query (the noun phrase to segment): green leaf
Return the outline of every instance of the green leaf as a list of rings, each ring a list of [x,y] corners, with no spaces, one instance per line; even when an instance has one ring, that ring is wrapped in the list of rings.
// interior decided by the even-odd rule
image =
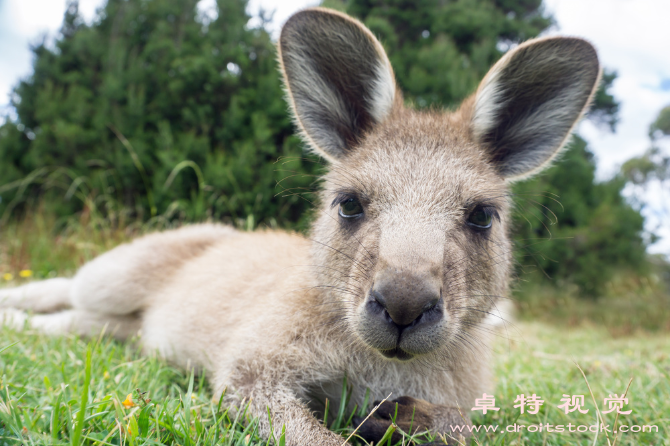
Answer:
[[[146,437],[148,436],[150,416],[153,408],[153,404],[149,404],[142,409],[139,415],[138,420],[139,435]]]

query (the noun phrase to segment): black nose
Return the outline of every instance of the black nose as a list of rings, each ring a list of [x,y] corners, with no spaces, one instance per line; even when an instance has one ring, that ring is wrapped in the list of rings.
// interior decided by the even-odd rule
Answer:
[[[407,274],[395,274],[391,276],[386,275],[385,280],[376,283],[371,290],[367,306],[368,311],[385,319],[387,323],[395,325],[402,330],[406,328],[437,321],[442,318],[442,309],[439,303],[441,299],[441,290],[435,281]]]

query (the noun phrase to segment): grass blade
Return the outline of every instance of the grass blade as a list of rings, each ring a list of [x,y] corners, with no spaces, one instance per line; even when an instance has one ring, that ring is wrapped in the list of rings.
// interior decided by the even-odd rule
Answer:
[[[0,348],[0,353],[19,343],[19,341],[15,342],[6,346],[1,349]]]
[[[62,393],[60,393],[57,398],[51,416],[51,436],[55,443],[58,439],[58,436],[60,428],[60,415],[61,405]]]
[[[91,376],[91,347],[89,343],[86,353],[85,376],[80,403],[80,409],[77,415],[77,418],[71,442],[72,446],[79,446],[81,441],[82,432],[88,400],[88,393]]]

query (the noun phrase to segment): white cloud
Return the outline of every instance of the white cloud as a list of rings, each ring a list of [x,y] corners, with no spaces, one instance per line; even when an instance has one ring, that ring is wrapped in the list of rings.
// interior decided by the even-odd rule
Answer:
[[[600,179],[610,177],[620,164],[632,156],[639,155],[650,145],[647,134],[648,127],[663,106],[670,104],[670,92],[660,90],[662,80],[670,77],[670,54],[668,50],[670,35],[667,19],[670,15],[670,2],[662,0],[545,0],[546,8],[553,13],[558,23],[558,30],[552,30],[551,34],[574,35],[586,38],[596,46],[603,66],[617,71],[619,75],[613,86],[613,94],[622,103],[620,116],[621,120],[615,135],[600,131],[588,123],[582,126],[581,131],[598,158]]]
[[[0,4],[0,116],[8,111],[9,97],[11,90],[21,79],[29,76],[32,71],[32,55],[29,49],[30,45],[37,43],[45,36],[54,38],[61,26],[67,2],[66,0],[4,0]],[[80,13],[88,23],[94,18],[96,9],[103,4],[103,0],[79,0]]]
[[[285,0],[281,1],[271,0],[250,0],[248,6],[248,11],[256,15],[261,8],[268,12],[274,12],[272,25],[271,23],[269,29],[275,39],[278,37],[281,27],[293,13],[301,9],[312,6],[318,6],[321,2],[318,0]]]
[[[586,38],[596,46],[603,66],[619,73],[612,90],[616,99],[621,102],[620,121],[615,134],[602,131],[589,122],[582,123],[579,130],[596,156],[598,164],[598,179],[609,179],[627,159],[641,154],[649,147],[648,128],[662,108],[670,104],[670,92],[661,88],[662,83],[670,78],[670,28],[666,19],[670,16],[670,1],[659,0],[545,0],[546,7],[556,18],[559,27],[548,34],[574,35]],[[648,229],[655,231],[664,238],[651,248],[652,252],[670,253],[670,227],[658,218],[663,197],[658,187],[650,187],[644,195],[647,206],[644,211]]]
[[[62,21],[66,3],[65,0],[52,0],[48,1],[36,0],[12,0],[3,4],[4,25],[9,27],[13,32],[20,36],[31,37],[43,32],[48,32],[58,29]]]

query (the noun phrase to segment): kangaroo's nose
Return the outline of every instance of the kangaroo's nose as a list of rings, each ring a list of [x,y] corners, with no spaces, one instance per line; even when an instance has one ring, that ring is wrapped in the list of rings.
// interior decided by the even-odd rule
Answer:
[[[407,327],[439,320],[442,316],[442,310],[438,305],[441,298],[440,282],[432,276],[424,277],[404,272],[396,272],[390,273],[386,271],[377,275],[368,303],[368,310],[385,318],[387,322],[395,325],[402,329]]]

